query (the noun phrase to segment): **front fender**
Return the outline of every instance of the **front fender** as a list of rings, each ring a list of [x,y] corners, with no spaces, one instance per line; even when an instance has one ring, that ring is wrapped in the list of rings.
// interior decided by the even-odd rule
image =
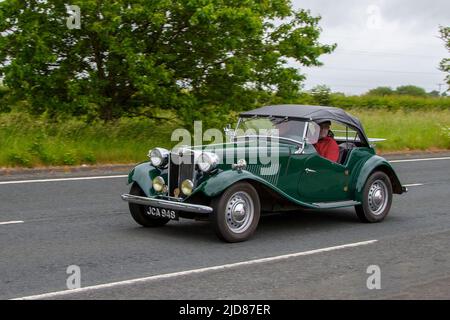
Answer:
[[[220,194],[231,185],[239,181],[244,180],[255,180],[261,183],[267,184],[264,180],[245,170],[240,171],[236,170],[226,170],[228,171],[223,171],[211,177],[204,182],[199,186],[199,191],[209,197],[214,197]]]
[[[157,176],[162,174],[161,170],[154,167],[149,162],[145,162],[138,165],[129,172],[128,179],[128,184],[135,182],[138,184],[147,196],[150,196],[154,194],[152,183],[153,179]]]
[[[390,163],[382,157],[375,155],[367,160],[362,167],[359,172],[355,186],[355,200],[362,202],[364,186],[371,173],[377,170],[381,171],[385,173],[389,176],[393,188],[393,192],[397,194],[402,194],[404,191],[398,177]]]
[[[290,196],[284,192],[260,177],[253,174],[245,170],[240,171],[236,170],[226,170],[228,171],[223,171],[203,182],[194,193],[202,193],[206,196],[211,198],[216,196],[220,194],[225,191],[228,187],[237,182],[245,180],[248,181],[253,181],[259,183],[272,190],[293,203],[302,206],[310,208],[316,208],[319,206],[301,201]]]

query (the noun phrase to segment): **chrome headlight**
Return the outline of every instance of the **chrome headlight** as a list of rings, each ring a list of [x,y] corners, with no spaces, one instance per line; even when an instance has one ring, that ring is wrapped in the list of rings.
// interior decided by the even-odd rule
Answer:
[[[160,176],[158,176],[153,179],[153,189],[157,192],[161,192],[163,191],[165,186],[165,182],[163,178]]]
[[[183,181],[181,185],[181,191],[187,196],[188,196],[192,193],[194,186],[193,182],[191,180],[187,179]]]
[[[156,167],[164,167],[168,162],[169,155],[169,151],[163,148],[155,148],[151,150],[150,150],[148,154],[148,156],[152,165]]]
[[[219,162],[219,158],[216,154],[208,152],[203,152],[199,158],[197,163],[200,170],[204,172],[208,172],[215,168]]]

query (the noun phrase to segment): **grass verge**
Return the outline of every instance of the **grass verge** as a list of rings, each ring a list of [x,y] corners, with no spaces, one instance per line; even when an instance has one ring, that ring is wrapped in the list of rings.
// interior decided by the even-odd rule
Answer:
[[[145,118],[123,118],[115,122],[107,123],[99,122],[89,123],[73,118],[56,121],[43,118],[36,118],[23,113],[0,114],[0,167],[25,167],[90,164],[121,163],[135,163],[146,159],[146,155],[149,149],[156,146],[171,147],[176,143],[170,141],[172,130],[182,127],[180,121],[168,120],[153,120]],[[388,140],[377,144],[377,151],[382,152],[387,152],[417,150],[450,150],[450,110],[416,111],[403,111],[373,110],[365,111],[359,109],[348,111],[361,119],[369,137],[384,138]]]

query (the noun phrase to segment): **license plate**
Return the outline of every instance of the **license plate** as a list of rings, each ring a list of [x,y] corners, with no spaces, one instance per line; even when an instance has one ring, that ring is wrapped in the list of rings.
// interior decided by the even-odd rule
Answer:
[[[151,216],[157,218],[168,218],[173,220],[177,220],[179,219],[177,211],[171,209],[167,209],[158,207],[155,207],[149,206],[146,213]]]

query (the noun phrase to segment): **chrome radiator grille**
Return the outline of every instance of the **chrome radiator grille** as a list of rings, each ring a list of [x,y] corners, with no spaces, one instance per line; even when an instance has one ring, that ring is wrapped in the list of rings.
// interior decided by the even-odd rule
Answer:
[[[168,188],[169,196],[176,196],[175,191],[178,187],[178,196],[184,198],[185,196],[180,192],[181,184],[184,180],[189,179],[195,183],[195,173],[194,154],[192,153],[184,157],[191,161],[186,161],[187,163],[180,162],[180,156],[176,154],[170,154],[169,158],[168,177]]]

